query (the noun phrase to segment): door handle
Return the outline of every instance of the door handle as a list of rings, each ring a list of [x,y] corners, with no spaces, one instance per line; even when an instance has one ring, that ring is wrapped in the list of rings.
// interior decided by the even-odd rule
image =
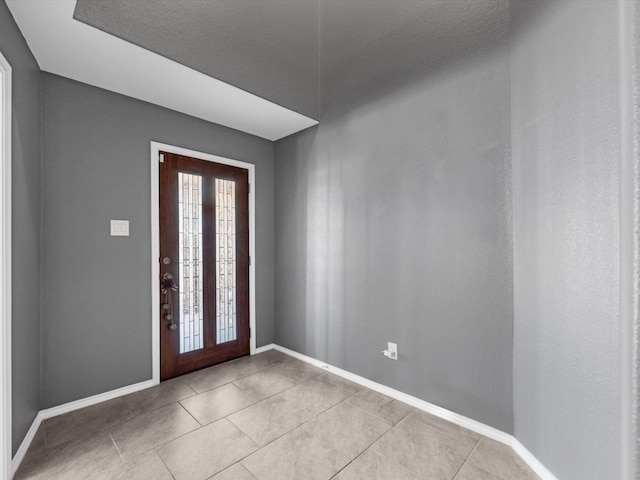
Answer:
[[[163,274],[161,282],[161,290],[164,296],[163,302],[161,306],[164,320],[168,322],[167,327],[170,331],[175,331],[178,325],[173,322],[174,318],[172,312],[172,303],[170,293],[172,291],[177,291],[178,287],[174,280],[173,274],[167,272]]]
[[[174,278],[172,274],[167,272],[168,273],[164,273],[162,278],[161,285],[161,289],[166,292],[169,290],[177,291],[179,286],[175,283]]]

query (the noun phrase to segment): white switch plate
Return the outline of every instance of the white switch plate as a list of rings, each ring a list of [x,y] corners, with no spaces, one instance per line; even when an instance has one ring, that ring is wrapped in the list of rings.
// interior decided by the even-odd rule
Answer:
[[[111,220],[111,236],[129,236],[129,220]]]

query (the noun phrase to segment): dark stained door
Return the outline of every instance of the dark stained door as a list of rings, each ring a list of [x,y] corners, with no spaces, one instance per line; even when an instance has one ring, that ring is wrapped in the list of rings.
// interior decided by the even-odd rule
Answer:
[[[161,379],[165,380],[185,373],[249,354],[249,238],[248,171],[244,169],[165,152],[161,152],[164,159],[160,164],[159,210],[160,214],[160,301]]]

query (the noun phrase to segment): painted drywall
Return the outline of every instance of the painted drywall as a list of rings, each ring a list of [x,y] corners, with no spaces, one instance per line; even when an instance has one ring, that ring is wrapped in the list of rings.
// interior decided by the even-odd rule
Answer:
[[[539,460],[561,480],[620,479],[621,445],[619,327],[619,189],[618,8],[614,1],[514,2],[511,66],[512,90],[512,152],[514,221],[514,434]]]
[[[43,342],[42,409],[135,383],[151,378],[150,190],[149,147],[152,140],[256,164],[256,218],[257,346],[273,342],[273,266],[274,256],[273,179],[273,143],[146,103],[50,74],[43,74],[43,171],[42,192],[43,214]],[[110,237],[109,219],[129,219],[130,237]]]
[[[276,343],[511,433],[512,429],[512,236],[511,232],[509,66],[506,45],[498,44],[450,62],[442,58],[437,67],[408,83],[399,71],[396,84],[386,83],[380,95],[325,109],[320,125],[276,142]],[[381,355],[389,340],[398,344],[399,361],[390,360]],[[325,91],[328,98],[347,97],[342,91]],[[501,21],[504,28],[508,20],[506,10]]]
[[[0,50],[12,67],[12,240],[13,244],[12,257],[13,269],[11,273],[12,295],[12,451],[16,451],[39,410],[40,356],[40,238],[41,234],[40,185],[41,176],[40,159],[40,70],[11,15],[4,1],[0,1]]]

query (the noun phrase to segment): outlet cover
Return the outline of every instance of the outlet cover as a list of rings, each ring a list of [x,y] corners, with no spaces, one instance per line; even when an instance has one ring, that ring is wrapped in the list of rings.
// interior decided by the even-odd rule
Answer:
[[[395,360],[399,359],[398,358],[398,350],[397,345],[396,343],[388,342],[388,348],[387,350],[388,354],[388,358]]]

